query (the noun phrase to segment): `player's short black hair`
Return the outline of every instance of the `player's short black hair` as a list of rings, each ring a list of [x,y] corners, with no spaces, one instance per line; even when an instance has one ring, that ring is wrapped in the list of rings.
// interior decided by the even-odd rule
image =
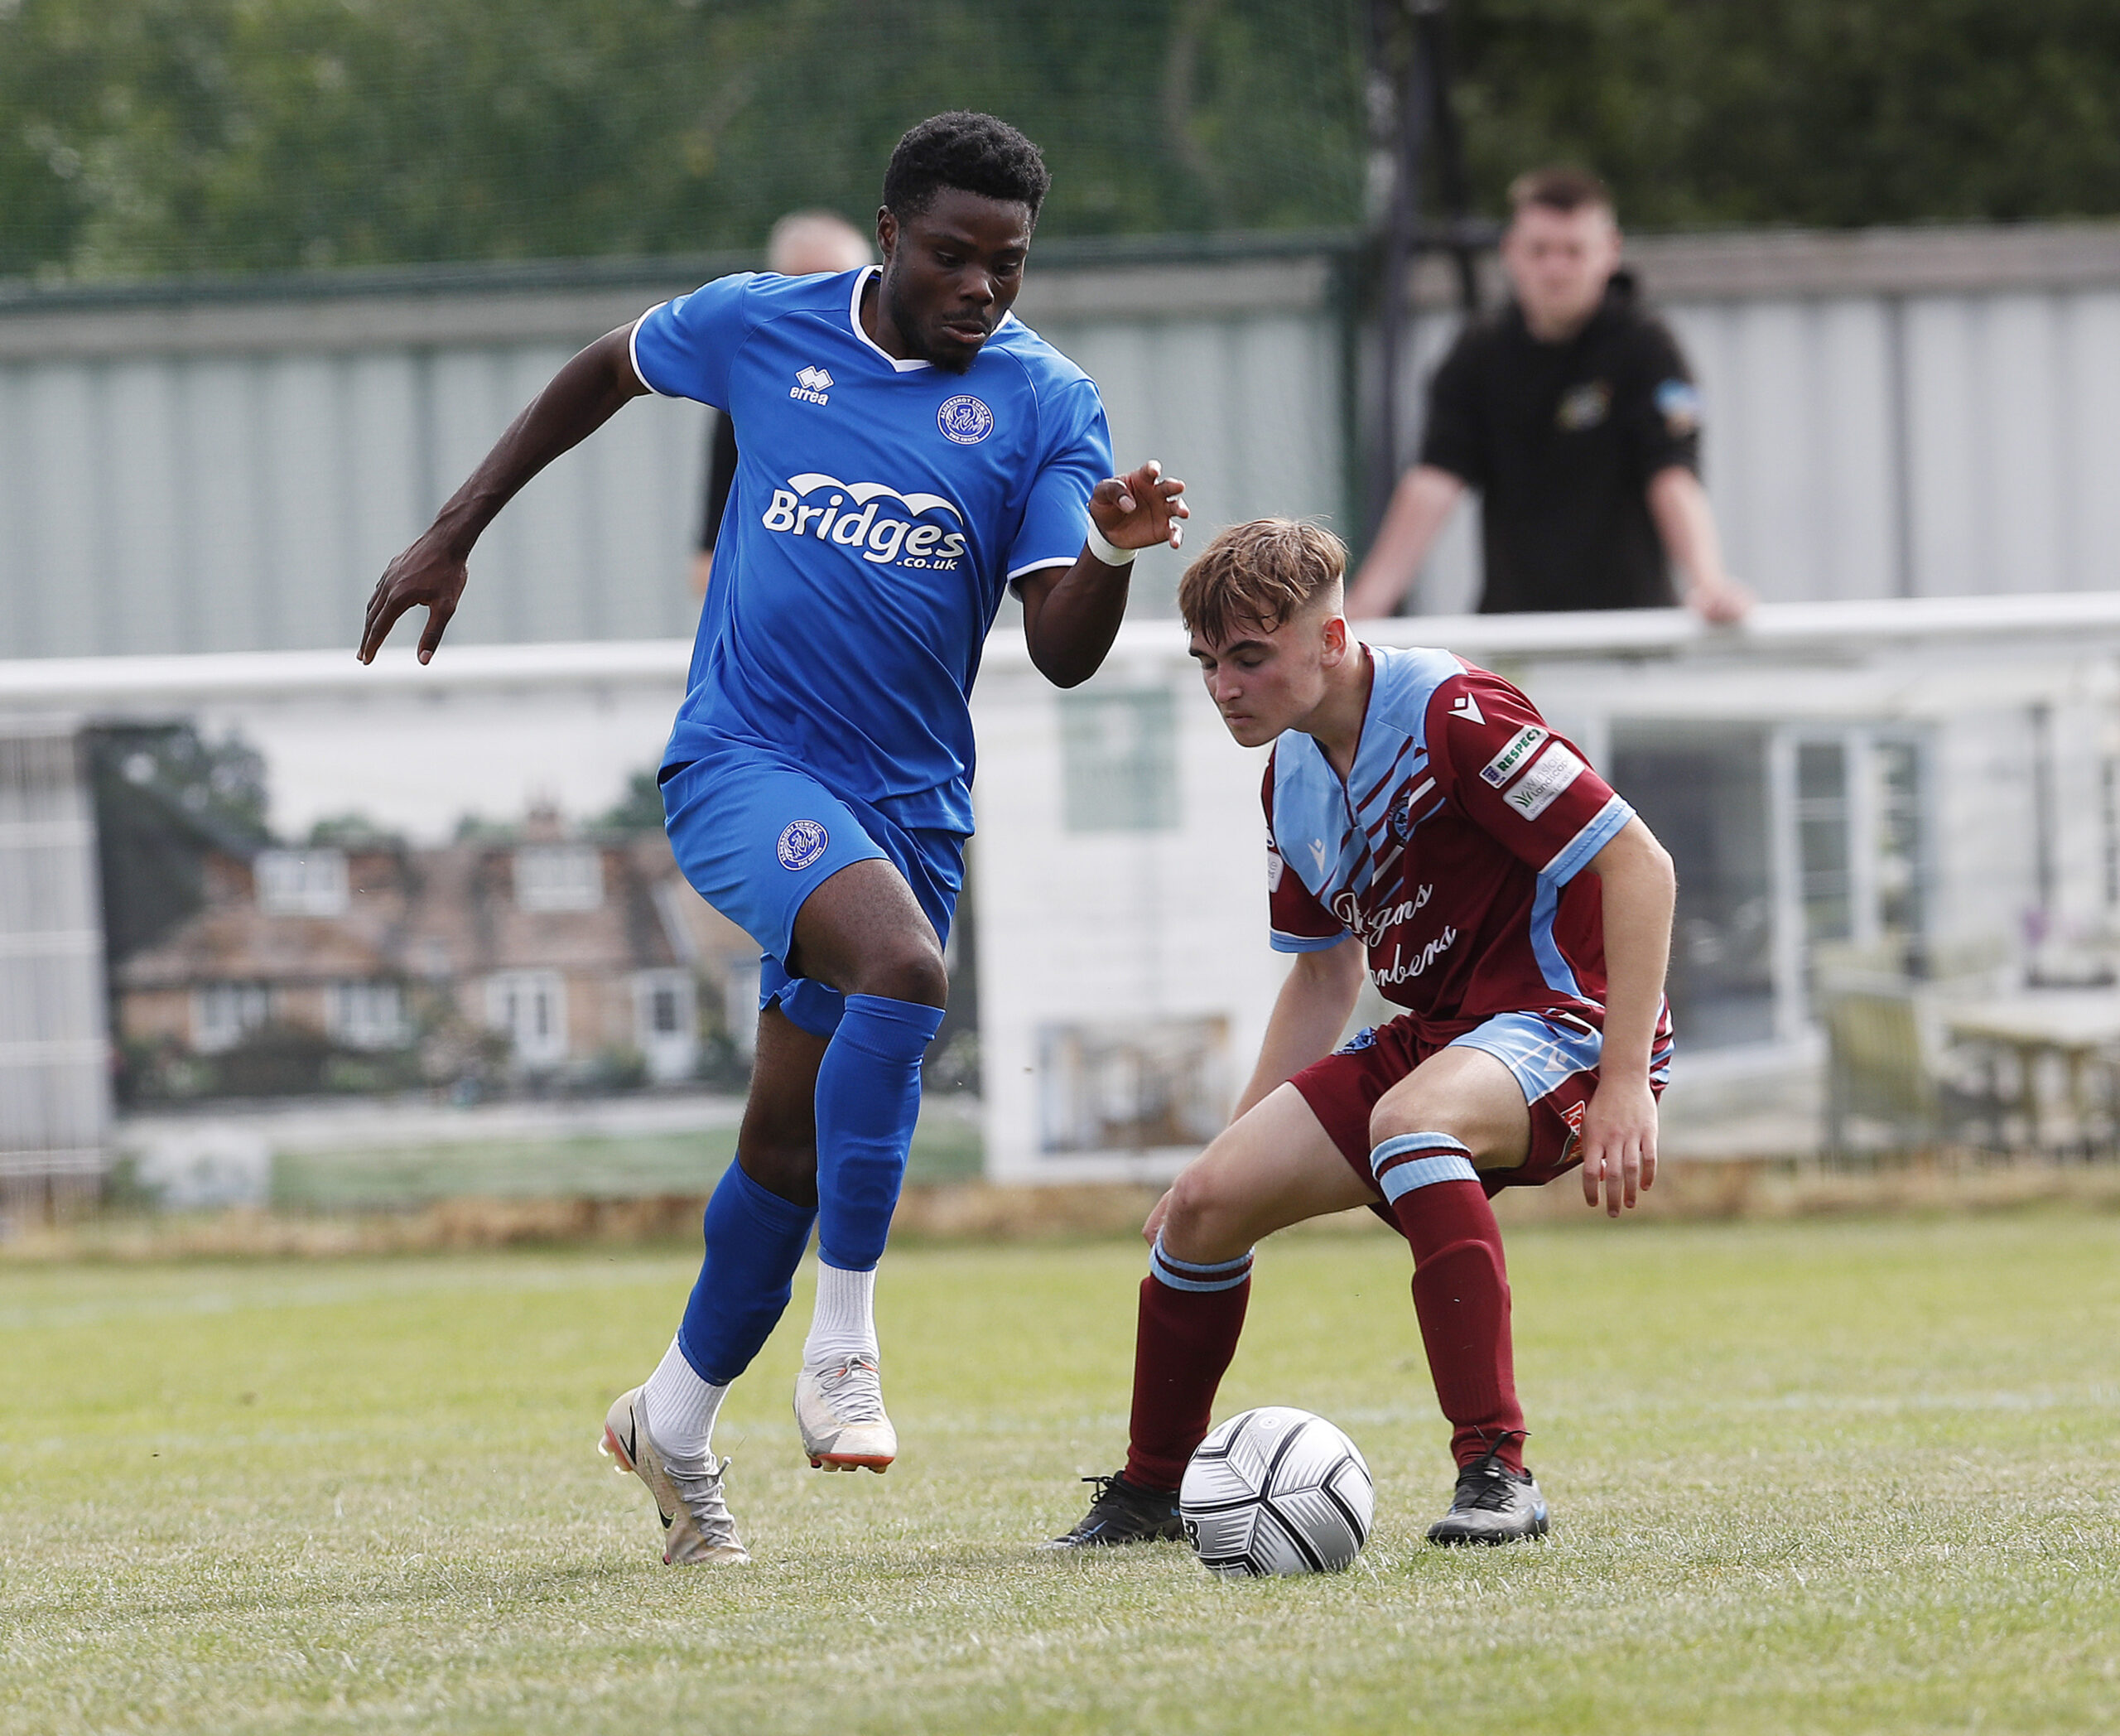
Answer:
[[[983,113],[954,111],[933,116],[908,130],[894,148],[884,176],[882,203],[902,219],[924,213],[938,191],[951,187],[1027,206],[1034,223],[1050,186],[1050,176],[1038,148],[1019,131],[995,117]]]

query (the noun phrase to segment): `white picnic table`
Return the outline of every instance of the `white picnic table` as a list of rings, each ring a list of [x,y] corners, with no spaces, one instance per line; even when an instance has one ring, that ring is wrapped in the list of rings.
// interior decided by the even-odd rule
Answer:
[[[2018,1063],[2031,1140],[2037,1147],[2042,1138],[2042,1104],[2038,1084],[2041,1059],[2055,1056],[2065,1071],[2069,1107],[2079,1132],[2087,1125],[2089,1107],[2086,1094],[2087,1063],[2103,1053],[2120,1054],[2120,988],[2030,988],[1973,1001],[1945,1002],[1935,1009],[1945,1029],[1958,1039],[2012,1054]]]

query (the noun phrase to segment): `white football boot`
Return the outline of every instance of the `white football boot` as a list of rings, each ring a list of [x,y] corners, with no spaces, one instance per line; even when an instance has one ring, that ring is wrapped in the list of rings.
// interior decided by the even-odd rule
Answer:
[[[895,1432],[883,1407],[878,1362],[873,1357],[856,1353],[817,1372],[804,1367],[797,1379],[793,1405],[805,1450],[813,1468],[832,1471],[850,1471],[865,1468],[881,1474],[893,1463],[896,1454]]]
[[[641,1388],[636,1387],[615,1401],[610,1410],[599,1451],[614,1460],[614,1472],[638,1475],[653,1495],[666,1536],[663,1562],[671,1565],[744,1564],[751,1560],[739,1536],[724,1498],[723,1476],[730,1461],[709,1455],[689,1464],[666,1457],[653,1441],[645,1425]]]

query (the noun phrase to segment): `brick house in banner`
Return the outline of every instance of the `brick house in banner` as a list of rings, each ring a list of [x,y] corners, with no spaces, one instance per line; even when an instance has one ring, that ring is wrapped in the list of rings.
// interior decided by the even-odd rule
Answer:
[[[756,950],[745,934],[707,907],[680,877],[661,833],[566,836],[554,816],[537,815],[518,840],[475,839],[422,850],[385,839],[208,857],[205,907],[118,968],[114,986],[119,1034],[128,1044],[207,1058],[271,1034],[301,1033],[336,1050],[417,1055],[426,1078],[450,1078],[483,1054],[516,1078],[634,1077],[664,1083],[691,1077],[701,1057],[702,990],[707,994],[706,1025],[749,1040],[746,996],[755,990]]]

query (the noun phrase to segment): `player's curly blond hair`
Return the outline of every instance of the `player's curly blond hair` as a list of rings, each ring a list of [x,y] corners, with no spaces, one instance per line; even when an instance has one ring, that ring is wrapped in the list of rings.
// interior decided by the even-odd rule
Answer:
[[[1265,518],[1231,526],[1216,536],[1184,574],[1178,591],[1178,606],[1188,629],[1212,642],[1224,642],[1248,625],[1270,633],[1318,600],[1337,603],[1349,554],[1339,538],[1316,525],[1284,518]]]

